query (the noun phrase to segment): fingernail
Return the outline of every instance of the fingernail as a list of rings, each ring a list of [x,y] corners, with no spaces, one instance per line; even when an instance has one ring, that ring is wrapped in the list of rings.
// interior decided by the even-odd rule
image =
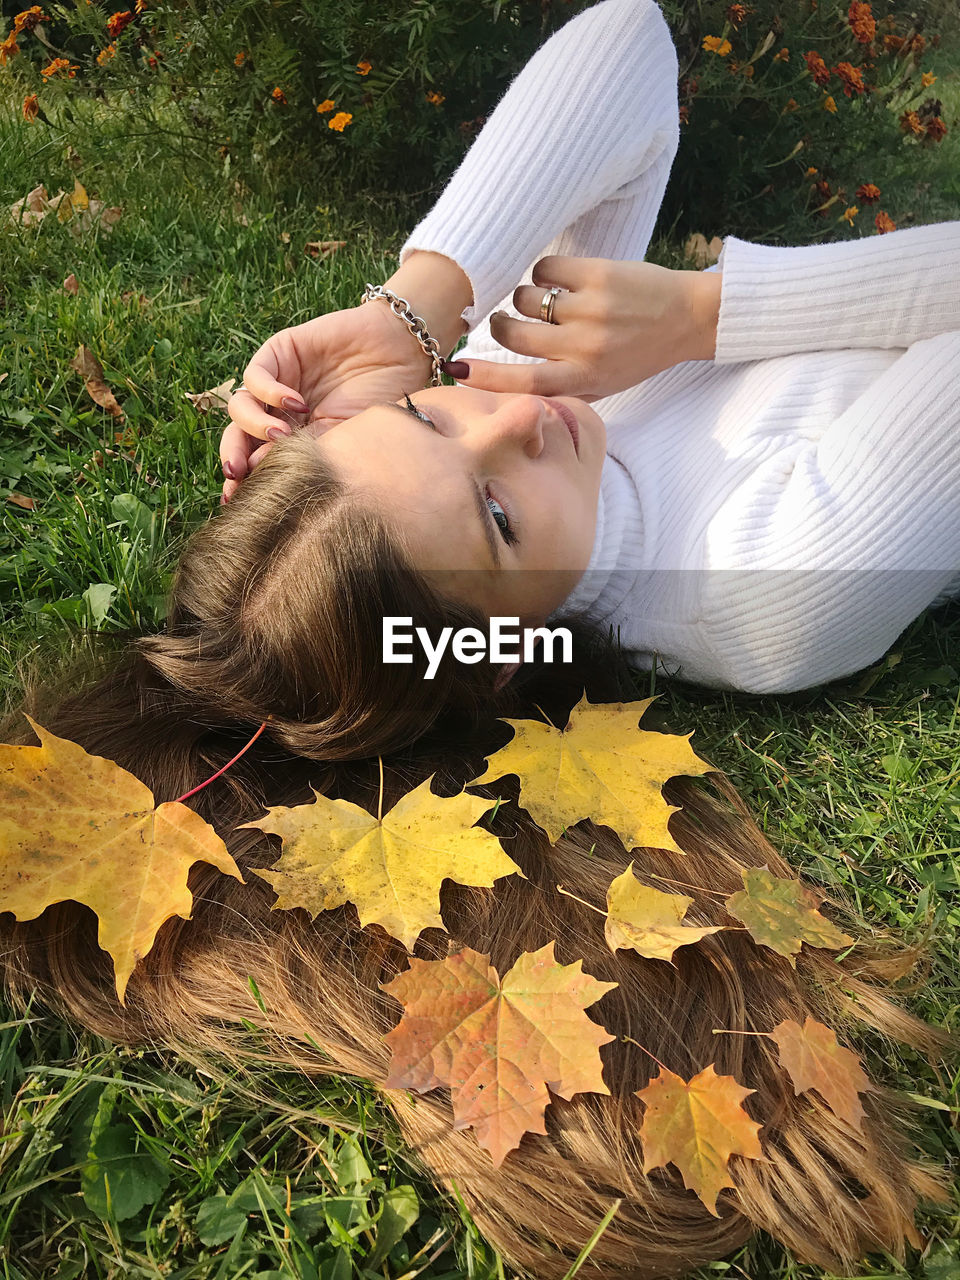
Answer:
[[[274,442],[291,435],[291,431],[289,427],[281,426],[266,429],[266,435],[268,439]]]
[[[226,497],[223,495],[221,495],[220,500],[220,505],[225,505],[227,501]]]
[[[465,380],[469,377],[470,367],[468,363],[463,361],[452,361],[454,362],[442,361],[441,368],[444,373],[453,378],[459,380]]]
[[[232,480],[238,479],[233,464],[229,461],[222,461],[222,469],[224,476]]]
[[[291,412],[305,414],[309,412],[307,405],[301,399],[292,397],[283,397],[281,403],[284,408]]]

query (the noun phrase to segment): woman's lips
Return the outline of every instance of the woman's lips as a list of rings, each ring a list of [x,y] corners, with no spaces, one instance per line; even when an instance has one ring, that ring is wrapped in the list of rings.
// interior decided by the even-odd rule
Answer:
[[[577,457],[579,458],[579,425],[572,409],[555,400],[549,398],[546,402],[555,410],[565,423],[571,435]]]

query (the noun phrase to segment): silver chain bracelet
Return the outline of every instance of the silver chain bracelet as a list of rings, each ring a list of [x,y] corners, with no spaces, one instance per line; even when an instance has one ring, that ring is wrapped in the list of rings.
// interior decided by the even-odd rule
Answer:
[[[423,349],[432,358],[432,376],[429,386],[441,386],[441,357],[439,345],[436,340],[429,335],[425,322],[414,314],[408,302],[383,286],[366,283],[364,293],[360,300],[361,304],[374,299],[382,298],[388,302],[393,313],[404,322],[416,338]]]

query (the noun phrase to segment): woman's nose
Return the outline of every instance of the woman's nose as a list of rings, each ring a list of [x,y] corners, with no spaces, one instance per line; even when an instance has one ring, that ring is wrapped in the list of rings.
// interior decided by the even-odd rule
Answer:
[[[503,397],[502,401],[493,412],[483,416],[478,423],[479,437],[486,446],[496,448],[502,445],[522,448],[529,457],[534,458],[540,454],[544,445],[543,424],[546,409],[542,401],[534,395],[515,394]]]

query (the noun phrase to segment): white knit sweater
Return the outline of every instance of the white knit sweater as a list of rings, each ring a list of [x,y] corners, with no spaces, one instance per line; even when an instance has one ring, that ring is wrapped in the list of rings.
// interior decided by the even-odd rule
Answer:
[[[584,578],[553,619],[576,612],[612,629],[637,661],[704,684],[759,692],[796,690],[849,674],[879,658],[913,617],[956,584],[960,569],[960,221],[808,247],[764,247],[727,236],[720,260],[722,291],[715,361],[687,361],[594,404],[609,432],[593,554]],[[518,317],[511,295],[545,253],[639,261],[646,252],[678,143],[677,60],[666,23],[654,0],[601,0],[548,39],[510,86],[430,213],[415,228],[401,249],[401,264],[415,247],[444,254],[459,263],[474,287],[474,305],[463,312],[470,334],[458,357],[527,362],[491,339],[488,316],[498,308]]]

